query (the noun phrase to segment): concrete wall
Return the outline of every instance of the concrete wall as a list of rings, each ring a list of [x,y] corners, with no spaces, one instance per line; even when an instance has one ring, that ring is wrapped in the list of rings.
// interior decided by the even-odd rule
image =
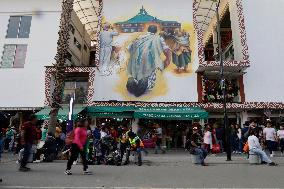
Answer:
[[[75,32],[73,35],[70,31],[69,49],[70,47],[69,51],[72,55],[72,63],[77,66],[82,65],[86,66],[89,65],[90,54],[90,50],[91,40],[89,35],[86,30],[84,26],[80,21],[78,17],[74,11],[72,11],[72,21],[71,23],[75,30]],[[81,45],[81,50],[78,49],[74,44],[74,36]],[[84,44],[87,48],[87,50],[84,49]]]
[[[283,36],[284,27],[283,23],[284,19],[284,0],[279,0],[275,1],[269,0],[243,0],[245,19],[245,23],[247,34],[249,52],[251,65],[244,77],[244,81],[246,101],[253,102],[284,102],[284,86],[283,82],[284,78],[283,74],[284,66],[283,59],[284,61],[284,55],[283,51],[284,47],[284,34]]]
[[[28,44],[26,59],[24,68],[0,68],[0,108],[7,107],[40,107],[44,106],[44,100],[45,96],[44,91],[44,80],[45,70],[44,66],[51,66],[54,61],[54,57],[56,53],[61,7],[61,1],[59,0],[11,0],[1,0],[0,13],[0,53],[2,58],[3,48],[4,44]],[[32,20],[31,24],[30,37],[27,39],[7,39],[5,38],[9,21],[9,17],[16,15],[32,15]]]

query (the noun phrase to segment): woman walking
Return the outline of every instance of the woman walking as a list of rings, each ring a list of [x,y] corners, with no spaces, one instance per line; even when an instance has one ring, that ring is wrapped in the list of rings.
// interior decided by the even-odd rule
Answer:
[[[208,124],[205,128],[204,135],[203,139],[204,147],[207,151],[209,153],[211,151],[212,147],[212,135],[211,130],[209,125]]]
[[[78,124],[76,129],[74,131],[74,137],[73,141],[71,145],[71,156],[68,161],[67,164],[67,168],[65,172],[66,175],[72,175],[71,168],[74,161],[77,160],[79,154],[81,155],[83,166],[83,173],[88,175],[92,174],[89,170],[88,172],[88,167],[86,158],[86,154],[84,150],[84,145],[86,144],[87,138],[87,129],[85,126],[84,121],[86,120],[81,120]]]

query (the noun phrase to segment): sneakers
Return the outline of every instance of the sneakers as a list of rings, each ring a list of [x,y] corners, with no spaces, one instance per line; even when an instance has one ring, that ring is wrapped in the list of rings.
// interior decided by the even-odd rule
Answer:
[[[66,170],[65,173],[67,175],[72,175],[72,174],[71,170]]]
[[[208,164],[206,163],[201,163],[201,166],[208,166]]]
[[[277,166],[279,164],[277,164],[273,162],[272,162],[267,165],[272,166]]]
[[[263,161],[262,160],[261,164],[267,164],[267,162]]]
[[[270,154],[270,157],[274,157],[274,154]]]
[[[92,175],[92,172],[88,170],[86,170],[82,172],[84,173],[82,174],[87,175]]]
[[[31,169],[27,167],[21,167],[20,166],[19,171],[24,172],[30,171]]]

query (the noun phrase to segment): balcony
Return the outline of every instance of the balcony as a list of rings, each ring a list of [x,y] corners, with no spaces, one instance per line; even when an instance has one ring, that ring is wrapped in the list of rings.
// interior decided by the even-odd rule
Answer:
[[[202,82],[202,102],[205,103],[222,103],[223,101],[222,87],[219,79],[210,79],[206,77],[203,77]],[[240,91],[240,89],[238,79],[226,79],[227,93],[227,97],[226,95],[227,102],[232,103],[236,103],[241,102]]]

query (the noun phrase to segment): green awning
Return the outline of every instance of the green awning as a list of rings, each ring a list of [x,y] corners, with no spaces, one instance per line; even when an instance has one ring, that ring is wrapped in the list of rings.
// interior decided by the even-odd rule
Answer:
[[[131,112],[135,111],[135,107],[133,106],[90,106],[92,107],[87,107],[87,112],[91,113],[108,112]]]
[[[133,106],[90,106],[92,107],[87,107],[87,109],[88,115],[103,118],[131,118],[133,117],[133,113],[135,109]]]
[[[116,117],[125,118],[136,118],[155,119],[178,120],[187,120],[200,119],[204,119],[208,118],[208,113],[204,110],[198,107],[149,107],[143,108],[145,107],[125,106],[94,106],[90,107],[87,107],[87,109],[88,115],[103,118],[112,118]]]
[[[131,112],[104,112],[94,113],[96,112],[90,113],[89,111],[88,115],[93,116],[99,118],[131,118],[133,117],[133,113]]]
[[[46,120],[50,118],[50,114],[51,108],[49,107],[43,107],[45,108],[36,113],[37,119],[42,120]],[[60,120],[67,120],[68,118],[69,110],[69,106],[63,106],[62,109],[59,110],[57,118]],[[73,110],[73,114],[72,118],[73,120],[77,118],[79,113],[83,111],[86,108],[83,106],[74,106]]]
[[[200,119],[204,119],[208,118],[208,112],[200,108],[196,107],[149,107],[145,108],[141,107],[137,107],[134,113],[134,118],[138,118],[155,119],[174,120],[187,120]]]

